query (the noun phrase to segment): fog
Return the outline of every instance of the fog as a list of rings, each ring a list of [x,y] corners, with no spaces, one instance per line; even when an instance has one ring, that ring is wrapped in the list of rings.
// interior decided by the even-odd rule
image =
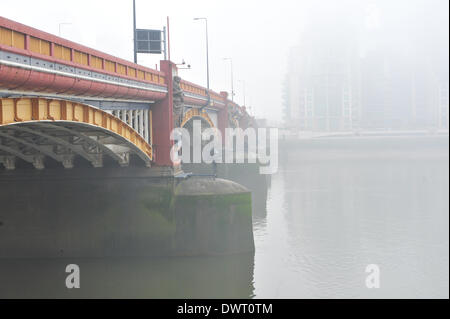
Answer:
[[[345,51],[350,60],[344,62],[355,65],[372,53],[400,68],[417,70],[415,76],[421,78],[427,73],[427,78],[439,77],[439,82],[448,86],[448,0],[398,0],[394,1],[344,0],[294,1],[290,0],[272,1],[180,1],[176,0],[156,2],[137,0],[137,19],[139,28],[162,28],[166,23],[166,17],[170,15],[171,59],[178,63],[185,61],[192,66],[192,70],[181,70],[180,75],[187,80],[206,85],[205,40],[204,25],[202,21],[194,21],[193,17],[207,17],[209,22],[211,86],[216,91],[231,91],[230,64],[222,58],[229,57],[233,59],[236,101],[243,104],[245,100],[254,115],[279,121],[283,120],[286,101],[282,98],[286,75],[292,72],[295,64],[308,56],[314,63],[314,55],[334,59],[336,63],[343,62],[336,56]],[[1,0],[0,15],[72,40],[132,61],[132,1],[81,0],[76,3],[49,0],[39,1],[18,0],[13,2]],[[154,68],[163,57],[159,55],[139,55],[139,63]],[[306,74],[308,70],[298,69],[297,73]],[[403,90],[400,86],[391,90]]]
[[[15,92],[6,92],[7,108],[0,101],[0,159],[0,260],[5,246],[6,256],[43,255],[66,257],[92,251],[96,259],[72,260],[82,267],[83,289],[73,291],[66,289],[65,259],[0,262],[0,296],[75,298],[135,297],[151,298],[448,298],[449,290],[449,179],[449,0],[177,0],[155,1],[137,0],[137,28],[162,29],[170,19],[170,59],[180,66],[179,77],[207,87],[205,22],[193,18],[207,17],[209,28],[210,88],[218,92],[235,90],[234,100],[258,120],[254,121],[231,106],[222,121],[213,111],[210,118],[233,127],[271,127],[267,142],[273,174],[261,174],[262,163],[191,163],[183,158],[174,168],[162,156],[167,141],[153,136],[166,134],[163,111],[169,104],[145,105],[145,114],[154,114],[143,130],[145,116],[136,100],[126,106],[105,103],[105,108],[135,128],[148,141],[150,170],[132,153],[122,153],[128,144],[111,145],[120,152],[100,169],[96,153],[76,157],[67,146],[80,147],[78,136],[85,134],[104,148],[113,141],[85,128],[73,136],[67,133],[78,128],[75,104],[69,121],[66,102],[47,99],[46,112],[37,101],[45,120],[37,121],[33,101],[26,97],[29,112],[19,114]],[[133,61],[133,0],[94,0],[60,1],[0,0],[0,16],[7,18],[127,60]],[[242,234],[252,248],[250,254],[198,257],[190,250],[170,258],[154,258],[167,248],[197,246],[203,249],[211,244],[225,247],[228,239],[241,250]],[[215,183],[240,193],[235,199],[209,204],[206,196],[222,197]],[[381,288],[367,286],[367,266],[381,268]],[[138,64],[157,69],[164,56],[139,54]],[[96,256],[138,255],[151,252],[149,259],[110,259]],[[255,155],[219,145],[210,155],[218,154],[217,150],[234,150],[228,154]],[[227,228],[228,218],[243,232],[236,236]],[[241,133],[242,148],[249,150],[252,138]],[[190,150],[190,136],[184,134],[180,149]],[[23,133],[41,130],[37,122],[45,122],[38,139]],[[59,108],[61,123],[47,123]],[[199,195],[201,206],[182,197]],[[183,93],[180,85],[174,95],[181,104]],[[14,128],[2,124],[3,118],[13,121]],[[186,132],[196,125],[184,121]],[[182,112],[191,111],[194,106],[185,104]],[[25,114],[33,123],[20,123]],[[42,149],[57,159],[43,157]],[[45,143],[45,134],[56,134]],[[21,131],[20,124],[34,128]],[[263,146],[259,153],[269,156]],[[192,140],[201,140],[199,133]]]
[[[342,131],[360,129],[448,129],[448,1],[335,1],[331,2],[315,2],[306,10],[310,13],[296,47],[291,48],[284,88],[285,123],[293,129],[321,131]]]

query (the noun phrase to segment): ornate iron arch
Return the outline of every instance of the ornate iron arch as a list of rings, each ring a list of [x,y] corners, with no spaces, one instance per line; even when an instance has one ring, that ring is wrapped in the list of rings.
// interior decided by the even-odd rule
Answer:
[[[151,165],[153,152],[152,148],[138,132],[118,118],[101,110],[85,104],[65,100],[32,98],[2,98],[0,102],[0,162],[8,169],[14,169],[17,158],[32,164],[38,169],[45,169],[44,160],[47,156],[60,163],[66,168],[72,168],[76,156],[80,157],[91,163],[95,167],[103,167],[103,157],[108,156],[121,166],[128,166],[130,162],[130,155],[134,155],[138,158],[147,166]]]

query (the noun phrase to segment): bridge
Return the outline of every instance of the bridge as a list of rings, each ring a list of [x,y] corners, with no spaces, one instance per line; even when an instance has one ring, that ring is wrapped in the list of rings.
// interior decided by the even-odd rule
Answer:
[[[110,166],[124,167],[133,166],[174,168],[169,154],[174,141],[169,140],[172,129],[178,126],[187,126],[198,117],[208,126],[217,128],[223,132],[226,127],[246,127],[253,121],[244,107],[230,101],[226,92],[216,92],[179,78],[176,64],[166,60],[160,62],[160,71],[145,67],[81,45],[22,24],[0,17],[0,163],[7,171],[22,167],[33,167],[40,170],[50,167],[62,167],[69,169],[79,165],[88,165],[95,168]]]

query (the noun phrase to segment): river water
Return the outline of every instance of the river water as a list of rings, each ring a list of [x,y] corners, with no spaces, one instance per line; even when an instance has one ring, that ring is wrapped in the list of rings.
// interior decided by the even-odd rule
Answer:
[[[257,297],[294,298],[423,298],[431,297],[449,298],[449,185],[448,138],[416,137],[372,137],[368,138],[343,139],[339,138],[301,142],[287,150],[281,150],[281,163],[279,173],[273,176],[267,199],[267,217],[255,225],[256,254],[254,279],[255,287],[254,293]],[[368,264],[377,264],[380,271],[380,289],[367,289],[365,282],[368,275],[365,271]]]
[[[332,138],[279,143],[279,171],[270,177],[229,170],[226,177],[242,183],[252,190],[254,234],[256,250],[254,255],[189,258],[57,260],[0,260],[0,297],[79,298],[280,298],[449,298],[449,176],[448,137],[361,137],[356,138]],[[81,288],[69,290],[65,287],[66,265],[76,263],[81,270]],[[376,265],[379,270],[379,288],[366,288],[367,265]]]

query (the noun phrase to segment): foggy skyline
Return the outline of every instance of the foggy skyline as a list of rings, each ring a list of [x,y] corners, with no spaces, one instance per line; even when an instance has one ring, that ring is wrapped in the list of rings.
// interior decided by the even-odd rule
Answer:
[[[348,131],[362,129],[414,129],[434,127],[444,129],[448,127],[448,37],[444,38],[448,30],[442,28],[448,21],[448,11],[441,10],[446,6],[437,1],[415,1],[413,5],[406,5],[400,1],[393,2],[385,1],[361,2],[349,0],[335,2],[328,7],[311,7],[312,15],[303,31],[299,45],[291,49],[288,62],[291,67],[287,72],[284,95],[285,117],[284,123],[286,127],[302,130]]]

